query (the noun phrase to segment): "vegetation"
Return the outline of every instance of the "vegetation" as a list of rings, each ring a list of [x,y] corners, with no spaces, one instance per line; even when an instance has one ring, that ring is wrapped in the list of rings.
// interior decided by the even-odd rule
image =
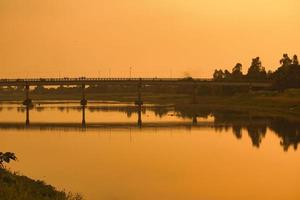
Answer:
[[[300,86],[300,67],[297,56],[295,55],[294,54],[293,59],[290,59],[287,54],[284,54],[282,59],[280,60],[281,66],[272,74],[271,75],[272,80],[274,80],[275,87],[279,89],[279,90],[283,90],[287,88],[299,88]]]
[[[8,152],[4,153],[0,152],[0,199],[3,200],[82,200],[81,196],[77,194],[68,193],[68,194],[62,191],[58,191],[53,187],[44,183],[43,181],[36,181],[29,178],[25,176],[21,176],[15,173],[10,172],[5,168],[4,163],[8,163],[12,160],[16,160],[17,159],[14,153]]]
[[[17,158],[14,153],[10,152],[8,152],[4,153],[0,152],[0,168],[4,168],[4,163],[10,163],[11,159],[12,160],[16,161],[17,159]]]
[[[242,74],[242,64],[238,63],[236,65],[233,69],[231,73],[227,70],[224,71],[220,70],[215,70],[213,76],[214,80],[219,81],[242,81],[240,80],[249,81],[272,81],[274,88],[281,91],[288,88],[300,88],[300,67],[297,55],[294,55],[292,59],[289,58],[288,54],[283,54],[283,56],[280,60],[280,67],[274,72],[270,71],[266,72],[266,70],[263,66],[260,57],[253,58],[250,66],[246,75]]]

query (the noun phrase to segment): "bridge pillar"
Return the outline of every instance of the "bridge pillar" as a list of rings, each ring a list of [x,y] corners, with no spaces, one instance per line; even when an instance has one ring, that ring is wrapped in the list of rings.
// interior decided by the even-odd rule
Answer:
[[[29,111],[31,106],[32,106],[32,101],[29,97],[29,93],[30,87],[31,86],[27,85],[25,87],[25,100],[23,101],[23,105],[26,106],[26,119],[25,123],[27,127],[30,123]]]
[[[30,87],[31,86],[27,85],[25,87],[25,100],[23,101],[23,105],[26,106],[32,106],[32,101],[29,97],[29,93]]]
[[[84,106],[82,106],[82,127],[86,127],[85,113],[85,111],[86,107]]]
[[[83,106],[86,106],[87,105],[87,101],[85,95],[85,86],[83,83],[82,88],[82,96],[80,104]]]
[[[138,111],[138,126],[141,126],[142,124],[141,110],[142,108],[143,103],[141,95],[142,84],[142,80],[141,77],[137,86],[137,100],[135,101],[135,105],[137,105]]]
[[[87,102],[85,94],[85,84],[83,84],[82,87],[82,95],[80,103],[82,107],[82,127],[85,127],[86,125],[85,115],[85,111],[87,103]]]
[[[30,119],[29,114],[30,110],[29,112],[29,106],[26,106],[26,123],[25,121],[26,126],[29,126],[30,124]]]

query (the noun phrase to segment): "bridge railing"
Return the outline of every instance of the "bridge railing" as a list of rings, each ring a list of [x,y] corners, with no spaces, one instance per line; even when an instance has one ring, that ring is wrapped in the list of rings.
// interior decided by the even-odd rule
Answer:
[[[140,81],[138,80],[147,81],[186,81],[190,80],[199,81],[212,81],[212,79],[204,78],[198,79],[194,79],[174,78],[90,78],[80,77],[78,78],[35,78],[15,79],[0,79],[0,82],[63,82],[70,81],[68,82],[77,81],[122,81]]]
[[[152,78],[89,78],[83,77],[73,78],[66,77],[62,78],[36,78],[14,79],[0,79],[0,83],[2,86],[9,85],[27,85],[25,84],[32,85],[59,85],[68,84],[72,85],[72,84],[76,85],[83,84],[97,84],[103,82],[111,83],[126,82],[130,83],[141,81],[145,83],[150,82],[156,83],[164,82],[169,84],[174,83],[189,83],[189,84],[197,82],[200,83],[228,84],[234,85],[239,84],[245,85],[246,84],[253,84],[260,85],[262,84],[267,85],[271,85],[272,81],[251,81],[247,80],[229,81],[216,81],[212,79],[206,78],[193,78],[195,79],[189,78],[156,78],[158,77]]]

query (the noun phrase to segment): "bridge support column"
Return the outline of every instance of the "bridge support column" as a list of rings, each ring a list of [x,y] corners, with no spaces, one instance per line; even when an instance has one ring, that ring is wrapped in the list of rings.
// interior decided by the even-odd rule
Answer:
[[[86,127],[85,113],[85,111],[86,107],[84,106],[82,106],[82,127]]]
[[[80,103],[82,107],[82,126],[85,127],[86,125],[85,115],[85,111],[87,103],[87,101],[85,95],[85,86],[83,83],[82,88],[82,97]]]
[[[30,87],[31,86],[27,85],[25,87],[25,100],[23,101],[23,105],[26,106],[32,106],[32,101],[29,97],[29,93]]]
[[[137,100],[135,101],[135,105],[137,105],[138,111],[138,126],[140,126],[141,128],[142,124],[142,119],[141,112],[143,103],[141,95],[142,84],[142,80],[141,77],[137,86]]]
[[[25,87],[25,100],[23,101],[23,105],[26,106],[26,125],[29,125],[30,123],[29,110],[32,105],[32,101],[29,97],[29,93],[30,87],[31,86],[27,85]]]
[[[26,126],[29,126],[30,124],[30,117],[29,112],[30,114],[29,107],[30,106],[26,106],[26,123],[25,121]]]
[[[86,106],[87,105],[87,101],[85,95],[85,86],[83,83],[82,88],[82,97],[80,102],[81,106]]]

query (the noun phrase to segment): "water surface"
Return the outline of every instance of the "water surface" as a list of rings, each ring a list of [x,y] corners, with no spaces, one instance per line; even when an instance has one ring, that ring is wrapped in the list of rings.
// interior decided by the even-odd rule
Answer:
[[[30,124],[26,126],[26,109],[17,104],[2,104],[0,111],[0,143],[1,151],[14,151],[19,158],[18,162],[10,165],[12,169],[36,179],[41,179],[59,188],[81,193],[87,200],[113,199],[173,200],[224,199],[249,199],[296,200],[300,199],[300,194],[298,187],[300,176],[300,160],[298,146],[300,139],[300,128],[299,121],[275,117],[256,115],[249,113],[205,109],[195,110],[190,112],[166,106],[145,105],[141,112],[142,126],[137,126],[138,116],[138,111],[135,106],[130,104],[102,103],[89,104],[85,109],[86,124],[82,127],[82,108],[75,103],[62,104],[53,103],[37,105],[29,110]]]

